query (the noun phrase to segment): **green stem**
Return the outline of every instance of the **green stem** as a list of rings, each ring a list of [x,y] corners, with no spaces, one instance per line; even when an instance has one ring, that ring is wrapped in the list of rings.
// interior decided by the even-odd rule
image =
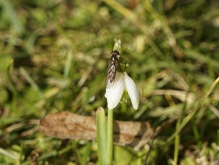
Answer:
[[[111,165],[112,163],[113,146],[113,110],[108,110],[108,118],[107,123],[108,121],[107,132],[107,165]]]
[[[174,165],[178,165],[177,164],[179,152],[179,148],[180,138],[179,133],[178,136],[177,134],[175,138],[174,149]]]

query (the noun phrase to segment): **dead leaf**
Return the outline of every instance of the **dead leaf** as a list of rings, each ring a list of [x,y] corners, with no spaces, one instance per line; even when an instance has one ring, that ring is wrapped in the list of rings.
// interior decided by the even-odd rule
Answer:
[[[63,139],[77,139],[92,140],[96,140],[96,120],[94,117],[86,116],[82,116],[77,114],[64,111],[61,111],[48,115],[40,121],[40,131],[45,134],[51,136],[57,137]],[[114,143],[125,146],[126,145],[133,147],[135,150],[139,150],[143,146],[150,140],[154,139],[156,135],[155,131],[151,127],[149,122],[142,122],[120,121],[114,121]]]

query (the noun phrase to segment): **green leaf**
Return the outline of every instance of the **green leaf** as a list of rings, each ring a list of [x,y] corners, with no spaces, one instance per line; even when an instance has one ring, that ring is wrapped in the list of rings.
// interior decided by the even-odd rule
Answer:
[[[99,107],[97,110],[96,115],[97,133],[97,136],[98,150],[99,164],[102,165],[106,165],[107,156],[106,152],[107,154],[107,141],[106,130],[107,132],[106,127],[107,129],[106,124],[106,120],[105,113],[103,108]]]

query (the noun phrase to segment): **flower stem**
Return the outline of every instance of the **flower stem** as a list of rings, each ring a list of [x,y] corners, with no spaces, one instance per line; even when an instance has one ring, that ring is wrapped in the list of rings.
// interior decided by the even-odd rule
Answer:
[[[108,118],[107,123],[108,121],[107,128],[107,165],[111,165],[112,163],[113,146],[113,110],[108,110]]]

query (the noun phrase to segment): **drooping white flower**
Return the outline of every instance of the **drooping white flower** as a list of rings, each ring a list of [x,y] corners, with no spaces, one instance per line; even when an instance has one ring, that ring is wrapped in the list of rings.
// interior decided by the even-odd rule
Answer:
[[[116,76],[113,86],[109,88],[106,88],[106,90],[105,97],[107,98],[108,108],[110,110],[114,109],[118,104],[119,103],[125,89],[127,91],[130,97],[133,106],[137,111],[139,104],[139,94],[136,86],[134,82],[128,75],[126,72],[122,73],[117,71]]]

